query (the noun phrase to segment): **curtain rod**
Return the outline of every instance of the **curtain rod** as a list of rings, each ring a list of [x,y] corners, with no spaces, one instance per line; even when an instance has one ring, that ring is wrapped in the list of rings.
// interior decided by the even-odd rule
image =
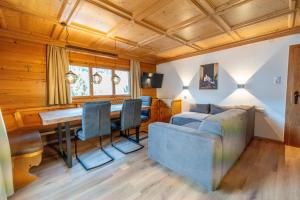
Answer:
[[[75,46],[70,45],[66,45],[66,49],[67,51],[80,53],[96,56],[101,57],[114,59],[118,59],[118,55],[116,54],[100,51],[94,50],[89,49]]]

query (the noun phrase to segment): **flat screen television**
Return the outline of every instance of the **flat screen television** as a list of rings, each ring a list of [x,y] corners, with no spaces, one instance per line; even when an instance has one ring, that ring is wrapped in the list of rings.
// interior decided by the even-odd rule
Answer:
[[[144,88],[160,88],[162,87],[163,75],[164,74],[154,73],[149,73],[143,72],[141,79],[141,87]]]

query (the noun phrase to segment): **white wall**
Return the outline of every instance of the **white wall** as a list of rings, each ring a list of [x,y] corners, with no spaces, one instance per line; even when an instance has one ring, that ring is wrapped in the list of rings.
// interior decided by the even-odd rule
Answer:
[[[184,99],[183,109],[185,110],[186,106],[189,102],[204,103],[211,103],[225,105],[255,105],[265,111],[263,112],[257,112],[256,119],[255,135],[283,141],[285,110],[287,80],[288,62],[288,53],[289,45],[300,43],[300,34],[295,35],[288,36],[229,49],[202,55],[187,58],[157,65],[157,72],[165,74],[162,88],[157,90],[158,97],[179,98]],[[219,63],[219,84],[217,90],[199,90],[199,69],[201,64],[208,64],[210,63]],[[237,83],[246,83],[246,89],[237,89]],[[281,84],[274,84],[274,77],[281,76]],[[189,90],[182,91],[182,85],[189,85]]]

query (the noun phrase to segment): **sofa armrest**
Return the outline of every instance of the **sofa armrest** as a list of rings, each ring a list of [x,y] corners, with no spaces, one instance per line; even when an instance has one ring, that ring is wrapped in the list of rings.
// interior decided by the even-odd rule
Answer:
[[[220,135],[222,139],[222,154],[223,152],[222,174],[225,175],[238,159],[244,150],[246,146],[247,124],[248,116],[246,111],[241,109],[230,109],[226,111],[215,115],[212,115],[202,122],[199,128],[199,132],[208,132],[216,135]]]
[[[166,167],[173,170],[179,174],[188,178],[200,185],[209,191],[215,190],[218,186],[222,177],[222,145],[220,136],[201,132],[187,127],[183,127],[171,124],[157,122],[149,126],[148,152],[149,158],[156,161]]]

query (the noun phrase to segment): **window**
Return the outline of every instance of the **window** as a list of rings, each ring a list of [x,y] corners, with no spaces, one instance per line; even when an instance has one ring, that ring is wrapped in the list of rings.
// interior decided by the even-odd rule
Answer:
[[[96,95],[112,95],[113,93],[113,85],[111,80],[112,76],[112,71],[111,69],[93,68],[92,69],[92,75],[96,73],[97,72],[102,76],[102,80],[100,84],[94,84],[93,82],[93,94]]]
[[[129,95],[129,72],[127,71],[115,70],[115,74],[120,77],[120,83],[116,85],[115,86],[115,94],[118,95]]]
[[[71,93],[72,97],[100,96],[126,95],[130,95],[130,84],[129,71],[123,70],[117,70],[108,68],[91,66],[83,66],[69,65],[69,69],[78,76],[77,81],[73,84],[71,84]],[[96,72],[101,75],[102,81],[98,84],[93,84],[93,76]],[[114,85],[112,79],[113,73],[120,77],[120,81],[119,84]]]
[[[90,86],[89,81],[90,83],[89,74],[89,67],[74,66],[70,66],[69,69],[78,76],[78,80],[73,84],[71,84],[71,95],[74,96],[90,96]]]

